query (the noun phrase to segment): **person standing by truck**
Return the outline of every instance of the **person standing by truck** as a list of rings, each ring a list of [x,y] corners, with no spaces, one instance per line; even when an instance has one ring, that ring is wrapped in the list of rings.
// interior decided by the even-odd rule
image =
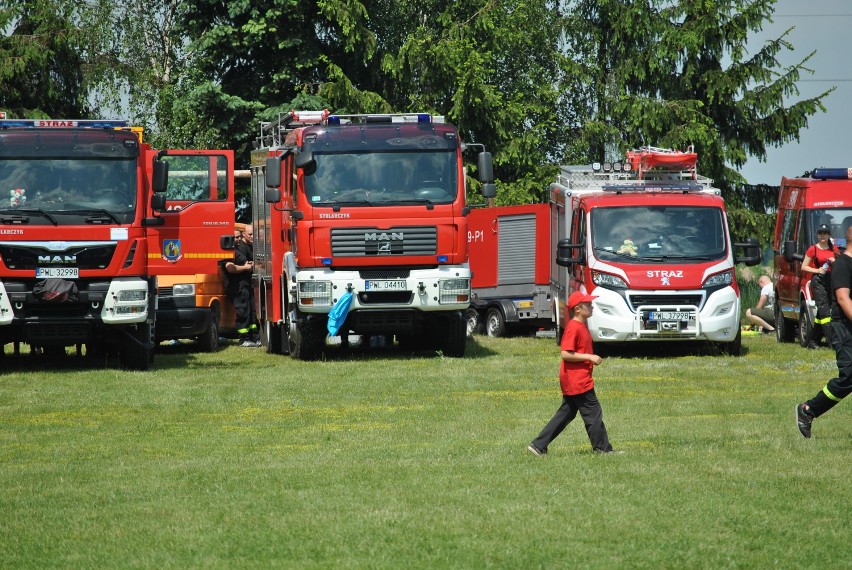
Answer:
[[[838,377],[832,379],[812,398],[806,402],[797,404],[795,410],[797,426],[801,434],[806,438],[811,438],[812,422],[833,407],[852,392],[852,299],[849,294],[852,289],[852,226],[846,231],[847,244],[844,253],[837,256],[832,277],[833,297],[830,327],[832,332],[830,334],[832,346],[835,350],[838,370]]]
[[[238,333],[241,347],[254,348],[261,346],[257,322],[252,281],[253,261],[253,229],[251,225],[246,225],[240,241],[236,243],[234,260],[226,265],[226,271],[235,277],[229,280],[229,289],[228,293],[231,298],[236,312]]]
[[[831,275],[832,265],[840,251],[832,241],[830,227],[826,224],[821,224],[817,229],[818,242],[808,248],[801,265],[801,272],[811,274],[811,292],[816,305],[816,312],[811,337],[807,343],[808,348],[817,348],[817,342],[822,333],[830,334],[829,327],[824,327],[831,319],[831,301],[832,297],[831,282]]]

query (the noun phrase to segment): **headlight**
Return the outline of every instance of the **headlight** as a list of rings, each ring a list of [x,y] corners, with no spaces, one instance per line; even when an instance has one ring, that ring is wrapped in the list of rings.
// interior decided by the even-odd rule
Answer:
[[[175,284],[172,289],[173,289],[173,296],[195,296],[195,284]]]
[[[332,287],[331,282],[325,281],[304,281],[299,283],[299,303],[304,305],[325,306],[331,306],[332,296]]]
[[[614,275],[596,271],[592,271],[592,280],[595,285],[604,287],[610,289],[617,289],[619,288],[626,289],[627,285],[623,279]]]
[[[465,278],[455,278],[453,279],[439,280],[439,292],[440,290],[439,301],[440,304],[448,304],[467,303],[470,299],[470,280]]]
[[[733,270],[727,270],[720,273],[714,274],[707,278],[703,285],[704,288],[710,288],[731,285],[733,282]]]

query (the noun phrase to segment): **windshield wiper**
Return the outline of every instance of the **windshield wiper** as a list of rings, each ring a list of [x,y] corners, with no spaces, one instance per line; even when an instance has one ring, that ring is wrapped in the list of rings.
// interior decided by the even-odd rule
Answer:
[[[101,214],[98,216],[94,216],[86,217],[84,221],[91,224],[99,223],[103,223],[106,221],[112,221],[120,225],[121,223],[117,216],[108,210],[99,208],[88,208],[84,209],[77,209],[56,211],[57,214],[67,214],[71,215],[75,214],[79,215],[86,214]]]
[[[41,209],[35,208],[28,208],[24,209],[18,208],[11,210],[2,210],[2,213],[25,214],[37,214],[42,216],[49,220],[53,225],[57,226],[58,224],[57,220],[49,213]],[[12,223],[22,223],[17,220],[25,219],[28,221],[24,223],[28,223],[29,219],[28,217],[14,215],[9,218],[3,217],[3,222],[6,223],[7,218]]]
[[[434,204],[432,200],[424,198],[409,198],[403,200],[395,201],[393,202],[399,205],[420,204],[425,204],[429,210],[434,209]]]
[[[373,202],[365,200],[352,200],[350,201],[338,201],[333,203],[332,206],[334,211],[339,211],[340,207],[345,206],[366,206],[375,207],[377,204]]]

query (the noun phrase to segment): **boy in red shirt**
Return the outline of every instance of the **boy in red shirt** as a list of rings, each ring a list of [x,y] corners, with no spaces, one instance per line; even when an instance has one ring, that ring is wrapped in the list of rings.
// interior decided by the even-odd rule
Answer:
[[[598,297],[576,291],[570,295],[567,306],[567,314],[572,315],[566,326],[561,342],[561,356],[560,383],[563,395],[562,404],[553,417],[528,447],[529,451],[538,456],[546,455],[549,445],[579,413],[583,419],[593,450],[600,453],[610,453],[614,452],[609,440],[602,416],[602,410],[595,393],[592,372],[593,366],[601,363],[602,358],[593,353],[593,343],[586,322],[591,316],[593,311],[592,301]]]

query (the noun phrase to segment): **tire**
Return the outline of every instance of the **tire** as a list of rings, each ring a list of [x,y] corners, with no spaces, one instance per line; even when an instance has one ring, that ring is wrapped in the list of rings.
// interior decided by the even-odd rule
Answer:
[[[321,352],[321,342],[324,338],[323,331],[320,326],[322,319],[310,320],[303,318],[299,319],[299,314],[295,310],[291,312],[288,339],[288,346],[289,354],[294,358],[298,360],[309,361],[316,360]]]
[[[197,339],[200,351],[209,353],[216,352],[219,348],[219,334],[218,319],[213,315],[206,331],[201,335]]]
[[[281,337],[282,333],[281,326],[265,319],[260,329],[260,340],[266,352],[270,354],[281,354],[283,345]]]
[[[146,371],[150,369],[153,362],[154,344],[154,329],[151,323],[146,322],[139,325],[134,329],[124,331],[126,336],[122,338],[119,350],[119,358],[122,368],[129,370],[133,370]]]
[[[503,337],[506,333],[506,327],[505,320],[500,309],[496,308],[489,308],[486,314],[485,328],[488,337]]]
[[[464,356],[467,339],[467,335],[468,321],[461,312],[456,312],[447,318],[447,324],[442,342],[441,350],[446,357],[459,358]]]
[[[786,343],[793,342],[796,334],[795,327],[791,326],[790,321],[785,319],[778,303],[775,304],[775,319],[774,323],[776,334],[776,338],[777,342]]]
[[[475,334],[481,334],[484,328],[480,318],[479,312],[475,308],[471,307],[466,310],[465,312],[467,335],[471,336]]]
[[[800,347],[808,348],[813,336],[813,326],[808,315],[807,308],[804,304],[802,304],[799,311],[798,332],[797,336]]]

